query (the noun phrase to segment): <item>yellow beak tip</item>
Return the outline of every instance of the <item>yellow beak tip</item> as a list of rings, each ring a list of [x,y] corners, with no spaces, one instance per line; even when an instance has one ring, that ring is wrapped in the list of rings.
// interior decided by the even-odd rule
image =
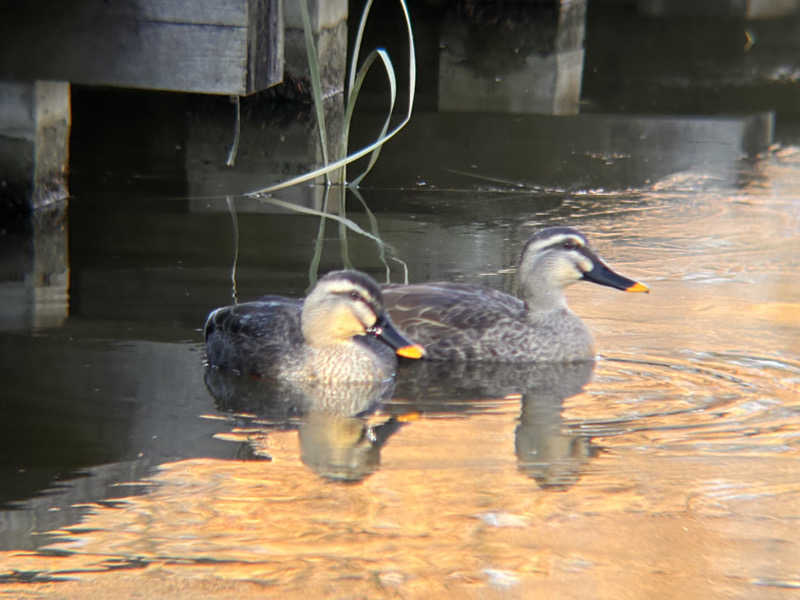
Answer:
[[[422,358],[425,354],[424,348],[422,346],[415,344],[412,345],[404,346],[396,350],[396,354],[402,357],[412,359],[418,359]]]
[[[396,420],[402,423],[416,421],[421,419],[421,414],[418,412],[412,412],[399,416]]]
[[[645,285],[641,283],[637,282],[625,289],[626,292],[641,293],[649,293],[650,289]]]

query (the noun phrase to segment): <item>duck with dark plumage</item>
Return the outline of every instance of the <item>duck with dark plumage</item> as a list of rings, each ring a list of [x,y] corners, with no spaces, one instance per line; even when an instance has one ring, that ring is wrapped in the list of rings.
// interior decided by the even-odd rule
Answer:
[[[344,270],[329,273],[320,279],[305,299],[298,299],[279,296],[266,296],[256,301],[218,308],[209,314],[204,327],[208,363],[210,367],[232,370],[245,374],[291,381],[334,383],[379,381],[394,375],[398,355],[409,358],[422,358],[425,350],[398,332],[385,312],[381,290],[372,278],[358,271]]]

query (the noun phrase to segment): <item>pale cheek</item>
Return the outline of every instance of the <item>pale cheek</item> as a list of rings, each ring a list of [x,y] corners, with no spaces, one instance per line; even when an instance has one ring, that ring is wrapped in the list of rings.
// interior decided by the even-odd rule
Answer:
[[[375,314],[365,308],[357,307],[358,317],[352,316],[353,319],[358,322],[359,327],[364,328],[364,327],[368,328],[373,326],[377,320]]]
[[[334,336],[341,339],[345,339],[355,335],[363,334],[365,330],[363,326],[356,316],[349,310],[343,308],[336,311],[334,317],[331,327]]]
[[[365,333],[365,329],[361,322],[351,315],[348,319],[343,319],[340,323],[341,331],[344,337],[355,335],[360,335]]]
[[[579,263],[582,272],[587,272],[591,271],[594,267],[592,261],[584,257],[582,257]]]
[[[577,269],[572,265],[561,265],[558,270],[558,276],[559,280],[563,283],[571,283],[580,280],[582,277],[582,272]]]

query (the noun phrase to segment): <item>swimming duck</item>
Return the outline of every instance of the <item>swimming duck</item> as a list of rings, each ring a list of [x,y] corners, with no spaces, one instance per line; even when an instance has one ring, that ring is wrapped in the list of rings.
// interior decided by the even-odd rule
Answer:
[[[580,318],[567,307],[563,289],[574,283],[583,280],[631,292],[649,292],[647,286],[622,276],[611,270],[590,247],[586,237],[577,230],[567,227],[551,227],[538,232],[528,240],[522,251],[517,274],[520,298],[487,287],[445,282],[383,286],[384,304],[399,329],[425,347],[426,357],[433,360],[468,360],[506,362],[524,362],[537,361],[560,362],[591,360],[595,354],[593,337]]]
[[[320,279],[304,300],[279,296],[266,296],[256,301],[218,308],[209,314],[204,327],[208,366],[237,371],[241,373],[286,380],[327,383],[378,381],[392,376],[396,365],[395,354],[409,358],[419,358],[424,355],[424,350],[399,333],[385,312],[380,288],[370,276],[356,271],[344,270],[329,273]]]

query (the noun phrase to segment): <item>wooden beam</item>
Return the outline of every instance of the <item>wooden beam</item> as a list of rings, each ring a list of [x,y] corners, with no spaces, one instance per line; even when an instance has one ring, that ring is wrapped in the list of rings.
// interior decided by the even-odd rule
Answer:
[[[77,0],[70,2],[47,0],[31,0],[8,4],[0,21],[0,80],[58,80],[84,84],[236,95],[247,95],[282,81],[283,35],[281,0],[140,0],[134,3],[99,0]]]

